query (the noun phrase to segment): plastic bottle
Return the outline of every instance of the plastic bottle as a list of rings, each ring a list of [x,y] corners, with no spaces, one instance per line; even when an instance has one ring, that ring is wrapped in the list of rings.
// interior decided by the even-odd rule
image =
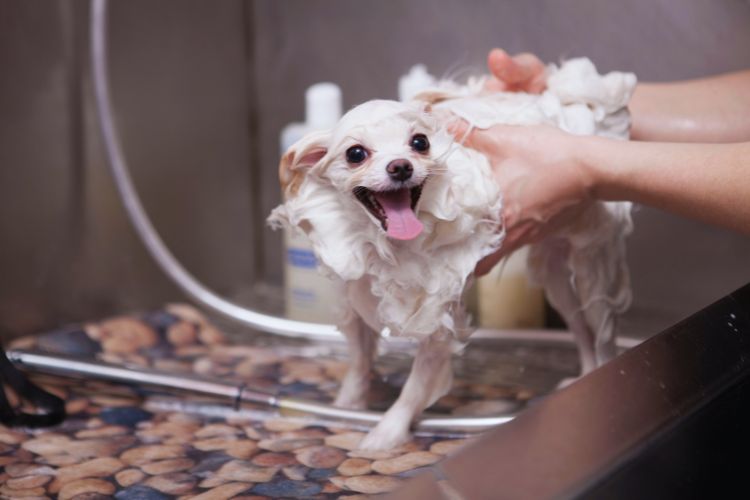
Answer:
[[[486,328],[507,329],[540,328],[544,326],[545,311],[543,290],[539,287],[532,284],[529,278],[527,268],[528,247],[522,247],[509,256],[506,262],[498,264],[488,274],[476,280],[477,294],[476,302],[479,326]]]
[[[325,323],[335,323],[333,308],[335,298],[332,294],[333,289],[329,279],[318,272],[318,263],[310,243],[305,235],[287,228],[284,235],[285,255],[285,313],[288,318],[298,320]],[[319,83],[307,88],[305,95],[305,123],[291,123],[282,130],[280,138],[281,154],[308,132],[333,127],[341,117],[342,107],[342,97],[340,88],[332,83]]]

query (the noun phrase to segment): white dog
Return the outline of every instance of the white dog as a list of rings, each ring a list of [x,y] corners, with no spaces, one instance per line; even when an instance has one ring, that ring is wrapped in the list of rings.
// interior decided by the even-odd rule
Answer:
[[[361,444],[361,448],[380,449],[394,447],[409,439],[409,426],[415,417],[448,391],[452,383],[451,354],[472,332],[460,299],[478,261],[502,245],[501,194],[491,174],[488,160],[474,150],[461,146],[445,129],[457,116],[482,129],[497,124],[553,124],[573,133],[605,135],[627,139],[629,120],[626,106],[636,81],[632,74],[612,73],[600,77],[588,59],[576,59],[551,69],[545,94],[483,93],[481,80],[462,87],[448,82],[408,103],[379,100],[368,102],[349,111],[334,129],[308,134],[284,154],[279,171],[286,202],[275,209],[268,219],[273,226],[287,225],[302,231],[310,238],[323,270],[341,287],[339,327],[350,347],[350,365],[335,403],[344,408],[365,409],[370,375],[380,330],[387,327],[393,335],[410,337],[419,342],[418,352],[401,395]],[[550,303],[560,312],[577,338],[583,374],[615,355],[614,316],[629,306],[630,290],[624,255],[624,238],[631,228],[629,203],[595,203],[573,226],[533,247],[529,261],[534,277],[544,286]]]

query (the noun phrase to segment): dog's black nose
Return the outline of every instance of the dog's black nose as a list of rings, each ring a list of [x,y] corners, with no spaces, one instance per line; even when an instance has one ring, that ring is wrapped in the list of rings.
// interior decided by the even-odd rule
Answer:
[[[413,170],[413,166],[408,160],[402,159],[392,160],[387,166],[386,171],[391,179],[397,181],[406,181],[412,176]]]

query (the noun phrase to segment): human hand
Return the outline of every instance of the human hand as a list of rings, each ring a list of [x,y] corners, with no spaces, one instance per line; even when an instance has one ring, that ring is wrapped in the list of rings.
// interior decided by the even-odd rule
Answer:
[[[503,196],[502,220],[506,233],[501,250],[486,257],[477,265],[476,272],[478,276],[485,274],[504,257],[525,244],[537,242],[552,232],[574,220],[593,199],[593,187],[592,176],[582,160],[581,152],[592,138],[572,135],[550,126],[523,126],[497,125],[485,130],[475,129],[466,138],[463,144],[477,150],[489,159],[493,173]],[[451,127],[451,131],[460,141],[468,132],[468,123],[461,121]]]
[[[485,84],[485,88],[490,91],[523,92],[539,94],[546,88],[546,69],[542,61],[536,56],[530,53],[522,53],[511,57],[503,49],[495,48],[488,53],[487,64],[492,76]]]

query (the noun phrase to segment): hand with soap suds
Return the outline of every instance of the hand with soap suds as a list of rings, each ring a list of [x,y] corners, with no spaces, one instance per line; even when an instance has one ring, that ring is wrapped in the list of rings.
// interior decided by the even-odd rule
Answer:
[[[464,145],[477,150],[489,158],[494,176],[503,194],[502,217],[506,233],[503,245],[498,252],[482,260],[476,270],[478,275],[486,274],[503,256],[508,255],[521,246],[539,241],[552,232],[574,221],[593,199],[591,173],[577,156],[577,151],[586,139],[566,133],[552,126],[529,126],[497,125],[485,130],[475,130],[467,136]],[[451,129],[456,137],[464,137],[467,131],[466,122],[460,122]]]
[[[666,142],[626,142],[599,137],[580,137],[552,127],[497,125],[484,130],[475,129],[470,132],[463,121],[453,126],[454,135],[489,158],[496,179],[504,195],[503,217],[506,234],[503,248],[479,262],[477,274],[485,273],[504,257],[523,245],[534,242],[564,226],[594,200],[620,200],[634,201],[750,234],[750,108],[750,70],[684,82],[638,85],[629,106],[632,113],[631,137],[643,141],[662,141]],[[489,90],[535,93],[544,90],[546,74],[543,66],[535,56],[528,54],[511,57],[498,48],[489,53],[488,65],[494,77],[485,87]]]

